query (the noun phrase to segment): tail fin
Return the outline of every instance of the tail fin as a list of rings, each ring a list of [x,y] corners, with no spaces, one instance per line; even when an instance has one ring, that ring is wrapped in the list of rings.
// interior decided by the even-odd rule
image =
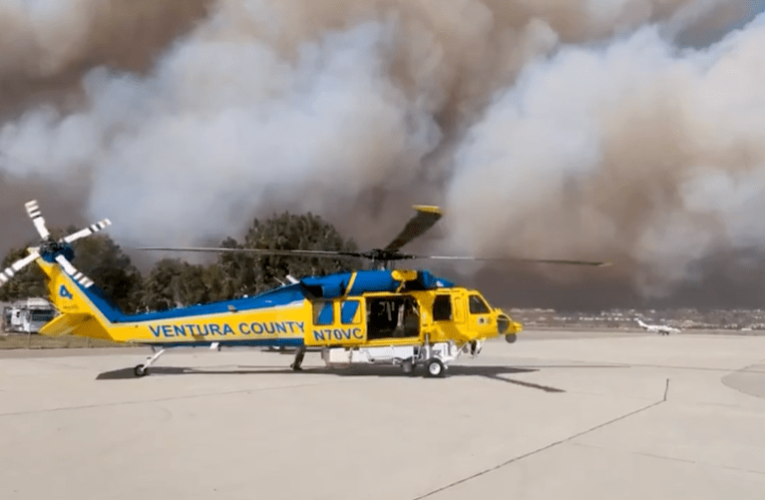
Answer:
[[[50,263],[39,257],[36,262],[48,278],[48,299],[61,314],[40,329],[39,334],[52,336],[68,334],[111,340],[108,332],[109,319],[93,302],[77,283],[55,263]]]

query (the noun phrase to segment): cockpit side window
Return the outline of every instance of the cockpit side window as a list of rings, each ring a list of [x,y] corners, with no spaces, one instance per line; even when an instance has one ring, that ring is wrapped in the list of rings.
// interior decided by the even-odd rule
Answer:
[[[470,295],[469,300],[469,310],[471,314],[488,314],[490,311],[489,307],[481,297],[477,295]]]
[[[452,308],[451,299],[449,295],[439,295],[435,297],[433,304],[433,321],[447,321],[452,320]]]

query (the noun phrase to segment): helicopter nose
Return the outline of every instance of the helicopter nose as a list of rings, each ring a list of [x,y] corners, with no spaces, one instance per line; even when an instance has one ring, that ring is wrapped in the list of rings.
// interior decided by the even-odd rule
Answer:
[[[511,333],[515,333],[517,329],[518,323],[511,320],[509,316],[501,312],[497,317],[497,333],[501,335]]]
[[[497,333],[500,335],[504,335],[505,339],[508,343],[514,343],[517,339],[516,335],[522,328],[521,324],[512,320],[509,316],[501,312],[497,317]]]

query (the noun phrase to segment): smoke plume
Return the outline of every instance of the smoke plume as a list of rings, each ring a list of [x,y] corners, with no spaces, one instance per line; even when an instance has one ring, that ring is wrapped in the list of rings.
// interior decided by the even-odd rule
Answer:
[[[663,297],[721,274],[698,266],[721,255],[764,248],[765,143],[763,133],[765,17],[755,17],[752,3],[711,0],[530,1],[524,0],[355,0],[209,1],[0,0],[0,165],[4,206],[9,186],[43,182],[40,205],[66,203],[73,217],[112,218],[111,235],[122,245],[194,245],[243,233],[254,218],[282,209],[320,213],[365,247],[385,245],[410,215],[412,203],[441,204],[447,214],[433,237],[411,248],[437,254],[464,253],[492,256],[607,259],[617,264],[611,271],[531,269],[515,274],[598,300],[620,288],[627,303],[637,297]],[[469,276],[509,276],[498,269],[470,265],[459,271]]]

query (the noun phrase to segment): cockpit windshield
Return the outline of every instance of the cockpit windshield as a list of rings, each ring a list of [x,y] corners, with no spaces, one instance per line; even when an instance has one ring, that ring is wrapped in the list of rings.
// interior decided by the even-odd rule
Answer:
[[[469,298],[469,310],[471,314],[487,314],[491,311],[488,305],[478,294],[471,294]]]

